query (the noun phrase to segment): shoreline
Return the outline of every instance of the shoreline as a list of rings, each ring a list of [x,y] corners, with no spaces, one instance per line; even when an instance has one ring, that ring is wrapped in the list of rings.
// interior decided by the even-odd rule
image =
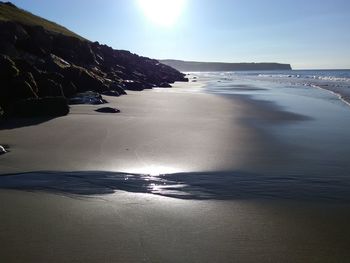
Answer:
[[[322,85],[318,84],[311,84],[312,87],[327,91],[328,92],[336,96],[341,101],[348,106],[350,106],[350,91],[344,89],[338,89],[334,87],[335,88],[330,88],[327,86]],[[347,91],[349,92],[346,92]]]

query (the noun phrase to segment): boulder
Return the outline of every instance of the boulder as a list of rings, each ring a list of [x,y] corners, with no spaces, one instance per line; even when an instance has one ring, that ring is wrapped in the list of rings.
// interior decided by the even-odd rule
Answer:
[[[120,96],[119,92],[115,90],[108,90],[101,93],[102,94],[108,96],[113,96],[115,97]]]
[[[140,91],[144,89],[144,85],[143,83],[139,81],[129,80],[125,80],[122,82],[126,90]]]
[[[118,92],[121,95],[125,95],[127,94],[125,90],[124,91],[125,86],[121,83],[113,82],[109,84],[109,90]]]
[[[7,152],[5,148],[4,147],[0,145],[0,155],[1,155]]]
[[[159,87],[165,88],[169,88],[172,87],[169,83],[165,82],[164,82],[160,84],[159,83]]]
[[[120,110],[115,108],[109,107],[103,107],[95,110],[96,112],[107,113],[119,113],[120,111]]]
[[[95,105],[104,104],[108,102],[102,98],[101,94],[91,91],[86,91],[88,92],[79,93],[75,96],[69,99],[69,103],[73,105],[74,104],[90,104]]]

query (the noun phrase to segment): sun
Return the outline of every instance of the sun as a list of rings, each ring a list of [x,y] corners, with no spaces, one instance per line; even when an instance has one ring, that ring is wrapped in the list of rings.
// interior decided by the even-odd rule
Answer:
[[[160,26],[169,27],[175,25],[179,18],[184,8],[186,0],[138,0],[139,5],[142,11],[147,18],[155,24]]]

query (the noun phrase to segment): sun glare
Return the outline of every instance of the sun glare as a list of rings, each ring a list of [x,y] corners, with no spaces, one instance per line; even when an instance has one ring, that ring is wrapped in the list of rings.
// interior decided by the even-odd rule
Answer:
[[[141,8],[144,14],[149,20],[158,25],[168,27],[173,26],[178,20],[184,8],[185,2],[187,0],[138,0],[140,8]]]
[[[180,171],[180,170],[175,168],[175,167],[164,166],[156,165],[146,165],[148,166],[143,166],[138,168],[128,169],[127,172],[130,173],[134,173],[147,175],[152,176],[158,176],[164,174],[168,174],[179,173]]]

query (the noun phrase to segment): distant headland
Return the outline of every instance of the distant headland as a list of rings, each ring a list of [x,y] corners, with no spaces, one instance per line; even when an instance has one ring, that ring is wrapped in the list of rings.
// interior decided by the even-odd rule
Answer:
[[[164,60],[159,60],[160,62],[176,69],[183,72],[187,72],[192,71],[196,72],[215,71],[248,71],[253,70],[251,71],[268,70],[291,70],[292,68],[290,64],[270,63],[234,63],[212,62],[203,62],[185,61],[177,60],[168,59]]]

